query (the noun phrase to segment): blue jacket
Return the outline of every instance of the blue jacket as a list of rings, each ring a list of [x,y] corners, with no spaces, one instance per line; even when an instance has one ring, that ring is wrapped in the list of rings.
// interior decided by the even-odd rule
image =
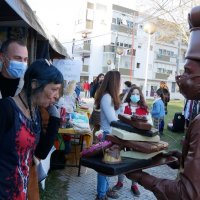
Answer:
[[[154,102],[151,110],[151,114],[153,118],[163,118],[165,115],[165,107],[163,102],[162,99],[157,99],[159,100],[155,100],[155,102]]]

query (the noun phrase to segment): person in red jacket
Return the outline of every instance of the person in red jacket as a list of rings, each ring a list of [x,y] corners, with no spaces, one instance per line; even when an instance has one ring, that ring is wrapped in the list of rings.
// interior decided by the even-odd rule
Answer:
[[[146,103],[143,95],[141,90],[138,86],[134,85],[135,86],[132,86],[124,102],[128,104],[124,106],[122,113],[126,114],[130,114],[130,115],[134,114],[141,115],[147,115],[149,113],[147,104]]]
[[[144,99],[144,97],[141,90],[138,86],[134,85],[133,85],[130,90],[125,100],[125,106],[122,105],[122,109],[121,112],[125,114],[132,115],[132,114],[143,115],[148,115],[149,111],[148,112],[148,107]],[[119,190],[123,187],[123,183],[125,175],[122,174],[118,176],[118,180],[117,184],[113,187],[113,190]],[[140,194],[137,183],[133,180],[132,181],[131,190],[134,195],[135,196],[139,196]]]
[[[85,81],[83,85],[83,87],[85,94],[85,98],[89,98],[89,97],[90,83],[89,85],[88,81]]]

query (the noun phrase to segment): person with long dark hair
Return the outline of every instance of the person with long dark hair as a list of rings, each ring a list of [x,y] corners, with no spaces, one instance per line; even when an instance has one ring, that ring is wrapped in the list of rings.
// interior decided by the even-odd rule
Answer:
[[[37,60],[31,64],[25,73],[24,80],[24,86],[21,92],[16,97],[8,97],[0,100],[0,144],[1,148],[0,155],[0,199],[19,199],[23,200],[28,199],[27,194],[27,190],[29,179],[29,174],[33,161],[33,155],[40,159],[44,159],[50,151],[60,124],[60,114],[54,104],[60,97],[60,93],[63,83],[63,77],[60,71],[46,60]],[[41,117],[39,109],[39,106],[47,109],[50,116],[46,134],[42,132]]]
[[[102,73],[100,73],[94,81],[92,86],[90,88],[91,92],[90,90],[90,97],[96,98],[95,97],[96,91],[98,90],[100,86],[103,81],[104,77],[104,74]]]
[[[117,71],[110,71],[108,72],[107,72],[101,85],[96,95],[95,102],[97,109],[100,109],[100,129],[103,130],[103,139],[104,137],[104,140],[106,135],[111,133],[112,129],[110,125],[112,121],[114,121],[118,120],[116,111],[119,109],[120,105],[119,93],[120,91],[120,73]],[[108,196],[109,197],[115,199],[119,197],[117,193],[111,189],[109,187],[109,182],[108,177],[102,175],[98,173],[97,176],[97,195],[96,200],[106,200]]]

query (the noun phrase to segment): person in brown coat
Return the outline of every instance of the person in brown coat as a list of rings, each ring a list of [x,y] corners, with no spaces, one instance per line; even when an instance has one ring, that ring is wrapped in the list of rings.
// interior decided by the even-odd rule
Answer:
[[[136,181],[147,189],[152,191],[156,197],[160,200],[200,200],[200,180],[199,176],[200,156],[200,115],[197,115],[191,122],[188,128],[182,150],[182,154],[176,151],[174,151],[167,153],[178,158],[179,159],[170,166],[174,168],[176,167],[179,168],[179,174],[177,180],[171,180],[158,178],[147,173],[142,171],[139,171],[127,174],[127,178],[136,180]],[[193,100],[200,100],[200,5],[192,9],[189,15],[190,35],[190,39],[188,49],[186,55],[186,60],[184,68],[184,73],[181,75],[176,77],[176,81],[179,87],[181,92],[185,98]]]

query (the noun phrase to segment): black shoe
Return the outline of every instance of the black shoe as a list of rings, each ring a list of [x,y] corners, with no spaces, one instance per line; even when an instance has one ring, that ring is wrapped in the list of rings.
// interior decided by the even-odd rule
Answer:
[[[108,189],[108,191],[106,193],[107,197],[114,199],[118,199],[119,197],[119,196],[116,191],[112,190],[113,189]]]
[[[98,197],[98,194],[95,199],[96,200],[108,200],[108,197],[106,195],[103,197]]]

